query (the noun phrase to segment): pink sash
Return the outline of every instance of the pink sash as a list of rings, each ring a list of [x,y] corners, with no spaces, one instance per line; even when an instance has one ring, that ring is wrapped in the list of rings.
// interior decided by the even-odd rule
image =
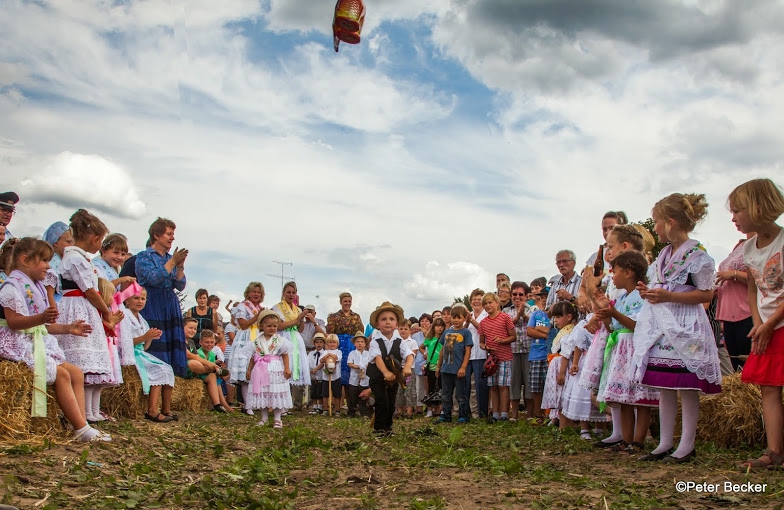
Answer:
[[[257,394],[261,392],[261,388],[270,384],[269,371],[268,364],[273,361],[282,361],[282,356],[274,355],[268,355],[262,356],[256,355],[257,357],[256,364],[252,372],[251,377],[252,389],[253,393]]]

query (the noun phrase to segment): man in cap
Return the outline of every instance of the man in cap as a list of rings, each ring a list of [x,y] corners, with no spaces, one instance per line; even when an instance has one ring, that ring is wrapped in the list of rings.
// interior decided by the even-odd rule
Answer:
[[[3,224],[6,228],[6,238],[11,239],[13,236],[8,228],[8,226],[15,212],[15,206],[19,201],[19,197],[15,192],[6,192],[0,193],[0,224]]]

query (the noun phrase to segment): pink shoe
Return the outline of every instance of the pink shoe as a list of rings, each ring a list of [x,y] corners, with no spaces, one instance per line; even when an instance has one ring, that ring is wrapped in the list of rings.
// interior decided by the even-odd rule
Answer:
[[[276,429],[281,429],[283,428],[283,424],[281,420],[275,420],[273,424],[273,428]]]

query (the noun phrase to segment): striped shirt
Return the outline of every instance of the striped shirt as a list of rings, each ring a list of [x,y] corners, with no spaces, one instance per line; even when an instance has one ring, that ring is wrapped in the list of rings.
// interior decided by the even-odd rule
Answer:
[[[563,276],[559,274],[551,278],[548,284],[550,288],[546,303],[546,308],[548,309],[559,300],[557,294],[559,290],[564,289],[572,295],[576,297],[581,284],[582,277],[575,272],[571,279],[566,282],[563,281]]]
[[[508,314],[504,313],[499,313],[496,317],[492,318],[488,316],[480,323],[478,330],[479,335],[484,337],[486,347],[494,353],[498,357],[499,361],[508,361],[513,359],[511,344],[500,344],[495,341],[495,338],[508,338],[510,330],[514,330],[514,324]]]

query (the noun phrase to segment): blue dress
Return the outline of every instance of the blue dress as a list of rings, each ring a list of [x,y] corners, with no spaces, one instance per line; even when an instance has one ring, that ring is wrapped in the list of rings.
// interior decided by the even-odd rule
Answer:
[[[170,365],[177,376],[184,377],[188,376],[186,352],[186,344],[182,319],[183,313],[175,290],[183,291],[187,283],[185,276],[180,280],[176,279],[176,267],[171,272],[167,272],[164,266],[171,258],[171,254],[166,253],[163,257],[151,247],[137,255],[135,267],[138,283],[147,290],[147,302],[145,308],[140,312],[151,328],[159,328],[162,332],[161,338],[153,341],[147,351]]]

